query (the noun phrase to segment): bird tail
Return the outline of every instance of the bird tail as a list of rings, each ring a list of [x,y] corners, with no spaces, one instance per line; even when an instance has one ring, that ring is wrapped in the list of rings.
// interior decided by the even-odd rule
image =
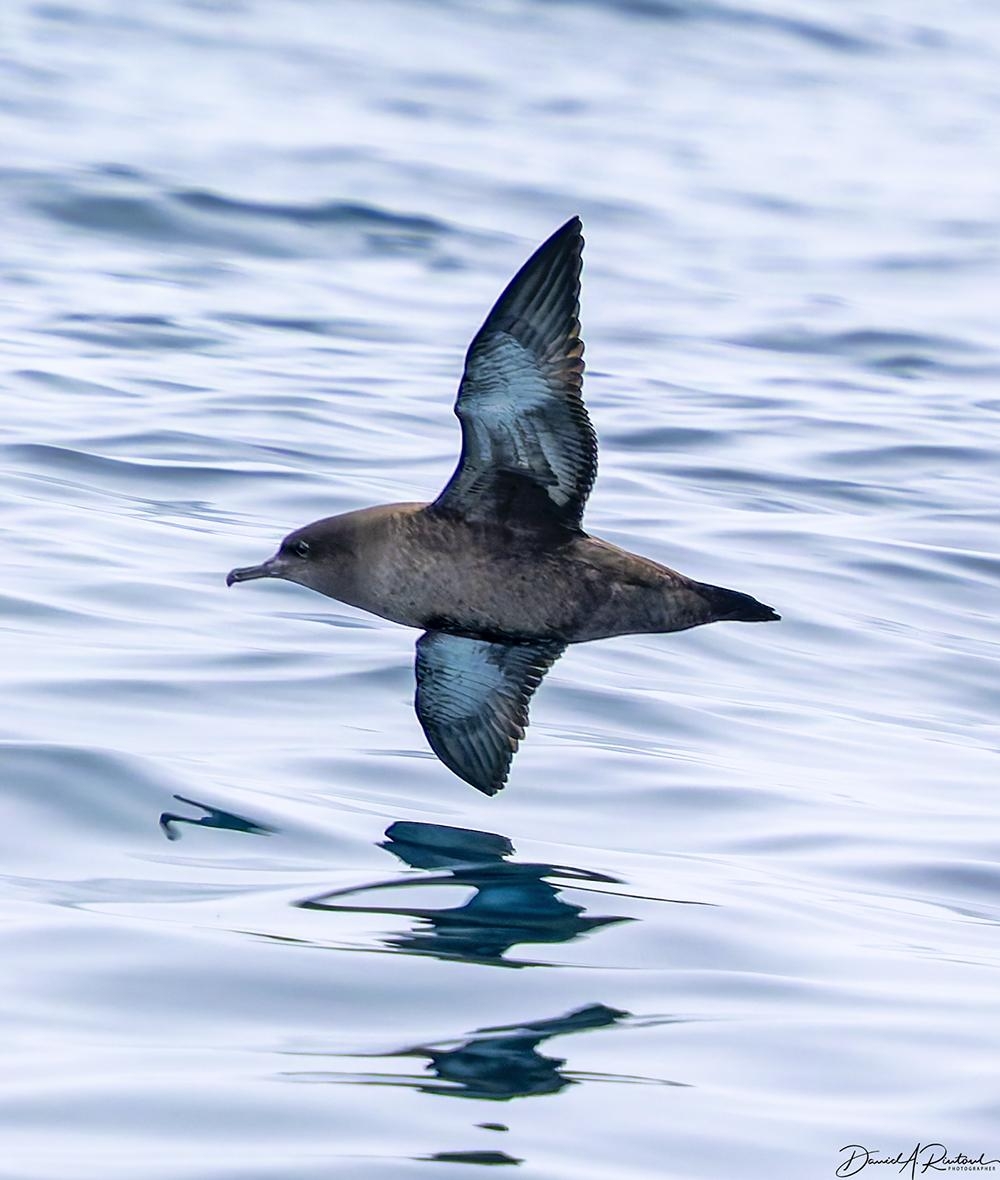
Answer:
[[[709,584],[695,583],[694,588],[697,592],[708,604],[713,616],[712,621],[777,621],[782,617],[770,607],[760,602],[748,594]]]

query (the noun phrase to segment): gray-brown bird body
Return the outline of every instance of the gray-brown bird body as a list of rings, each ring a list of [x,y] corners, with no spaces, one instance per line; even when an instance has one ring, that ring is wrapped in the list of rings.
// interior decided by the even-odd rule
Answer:
[[[467,636],[516,641],[540,639],[574,643],[632,633],[670,632],[728,618],[771,618],[773,613],[745,595],[695,582],[657,563],[581,532],[543,538],[496,523],[474,522],[442,513],[431,504],[403,503],[364,509],[319,521],[289,536],[289,554],[279,554],[274,574],[403,625]],[[296,558],[294,544],[307,537],[308,559]]]
[[[455,408],[462,427],[462,452],[454,475],[434,502],[382,505],[323,519],[289,534],[271,560],[229,572],[228,584],[271,576],[302,584],[330,597],[424,632],[416,644],[417,715],[433,750],[452,771],[489,795],[501,789],[527,722],[530,697],[567,644],[632,633],[673,632],[720,620],[767,621],[779,616],[749,595],[695,581],[651,560],[590,536],[582,529],[583,510],[597,471],[597,441],[582,399],[583,350],[578,314],[583,241],[579,218],[572,218],[541,246],[506,287],[469,347]]]

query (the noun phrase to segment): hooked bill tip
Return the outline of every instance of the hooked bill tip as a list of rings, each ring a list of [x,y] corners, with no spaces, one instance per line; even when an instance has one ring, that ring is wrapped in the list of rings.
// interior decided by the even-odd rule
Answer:
[[[251,580],[270,577],[273,573],[273,562],[266,562],[257,566],[232,569],[226,576],[226,586],[231,586],[236,583]]]

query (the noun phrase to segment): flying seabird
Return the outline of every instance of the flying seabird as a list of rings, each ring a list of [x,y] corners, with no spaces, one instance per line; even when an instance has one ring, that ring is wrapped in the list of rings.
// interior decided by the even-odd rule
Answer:
[[[314,522],[287,535],[275,555],[260,565],[231,570],[226,584],[270,577],[291,581],[398,623],[423,630],[416,644],[416,713],[432,749],[450,770],[489,796],[501,790],[528,720],[528,702],[544,676],[569,644],[625,634],[677,631],[720,620],[769,621],[781,616],[747,594],[699,582],[584,532],[581,517],[597,471],[597,440],[581,396],[583,368],[579,305],[583,241],[581,220],[574,216],[535,252],[503,292],[469,347],[455,407],[462,429],[462,451],[455,473],[434,502],[392,504],[356,510]]]

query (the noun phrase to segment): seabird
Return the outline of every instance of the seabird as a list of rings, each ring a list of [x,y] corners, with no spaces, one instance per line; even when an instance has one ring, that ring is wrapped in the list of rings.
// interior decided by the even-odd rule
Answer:
[[[703,583],[584,532],[581,517],[597,471],[597,440],[582,399],[583,351],[578,314],[583,243],[581,219],[573,217],[541,245],[504,290],[469,347],[455,406],[463,437],[458,467],[437,499],[428,503],[399,503],[361,509],[314,522],[287,535],[274,556],[259,565],[231,570],[227,585],[262,578],[282,578],[398,623],[423,630],[416,644],[416,713],[432,749],[452,772],[489,796],[501,790],[528,720],[528,704],[540,681],[569,644],[631,633],[673,632],[717,621],[770,621],[781,616],[747,594]]]

